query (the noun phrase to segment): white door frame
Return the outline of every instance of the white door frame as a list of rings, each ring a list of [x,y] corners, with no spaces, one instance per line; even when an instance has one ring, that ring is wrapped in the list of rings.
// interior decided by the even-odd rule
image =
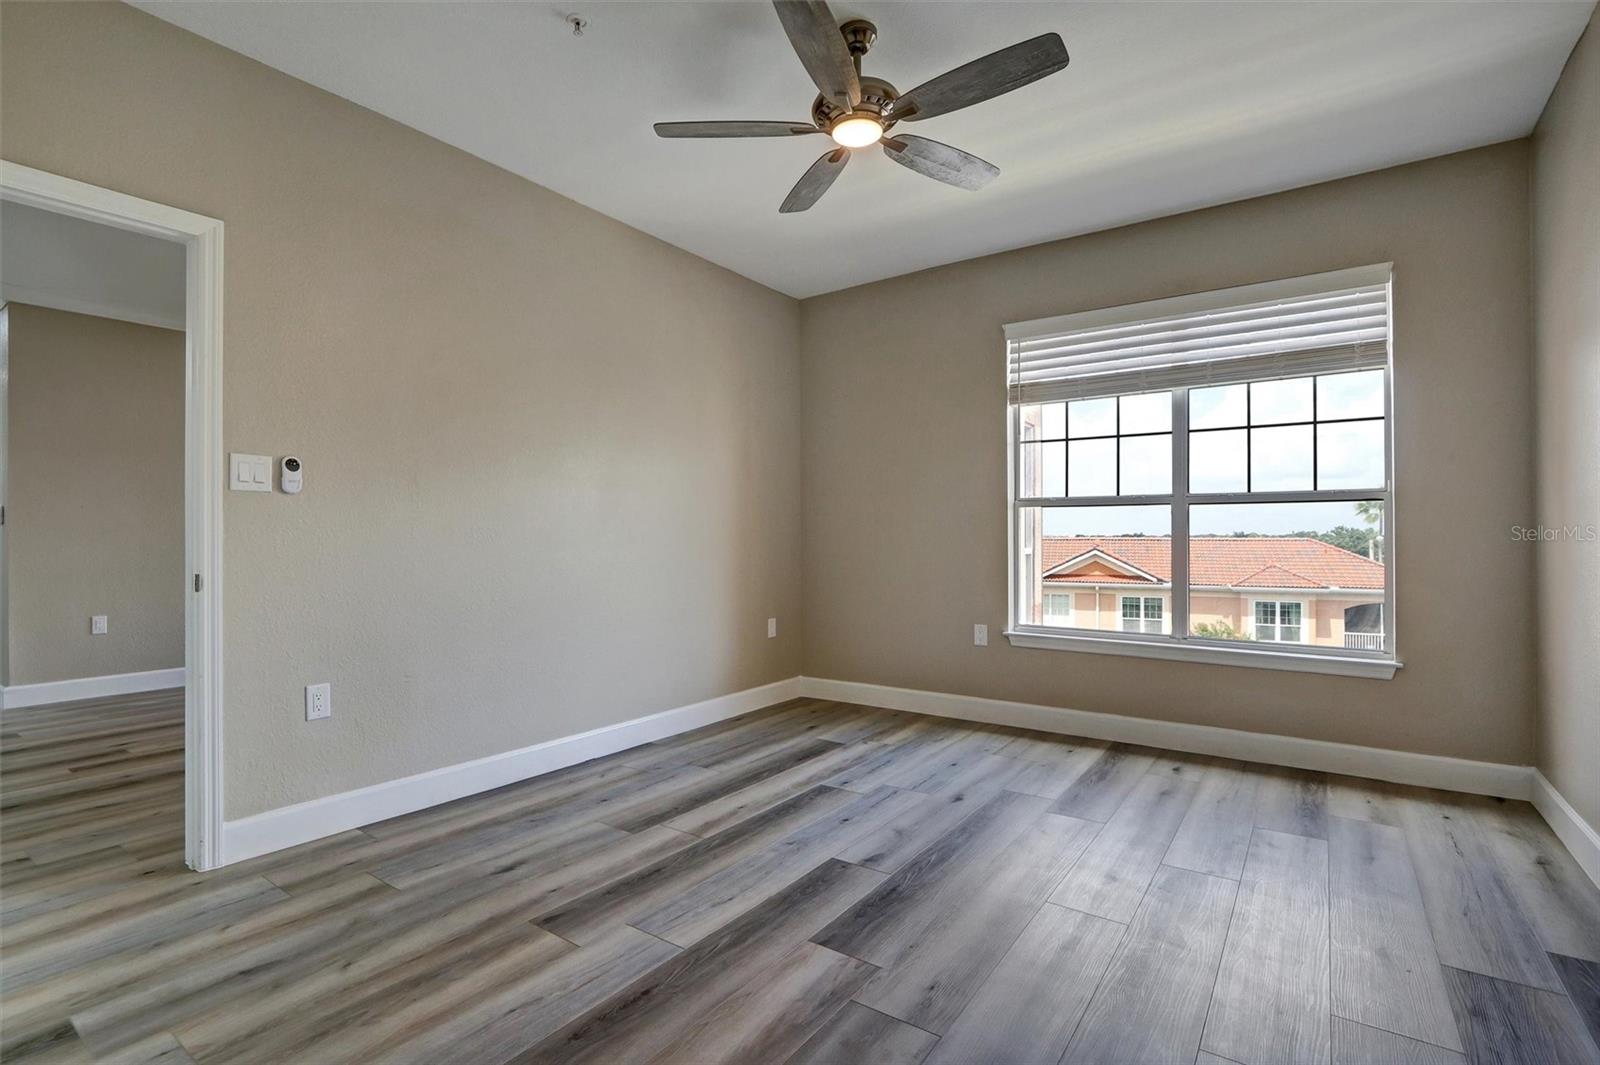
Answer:
[[[185,548],[187,592],[185,618],[185,860],[193,869],[208,870],[220,865],[223,823],[222,760],[223,657],[222,566],[223,514],[222,410],[223,328],[223,222],[214,219],[0,159],[0,198],[87,220],[183,243],[186,247]]]

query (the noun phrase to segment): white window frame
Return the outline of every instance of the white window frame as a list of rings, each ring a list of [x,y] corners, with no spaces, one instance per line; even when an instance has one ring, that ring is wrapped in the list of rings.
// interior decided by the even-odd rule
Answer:
[[[1309,601],[1292,597],[1274,596],[1256,596],[1249,600],[1250,631],[1253,639],[1261,640],[1257,630],[1257,603],[1272,603],[1276,605],[1275,616],[1279,619],[1272,627],[1280,633],[1283,625],[1281,619],[1281,606],[1287,604],[1294,604],[1300,608],[1301,616],[1300,628],[1302,637],[1297,641],[1288,641],[1275,638],[1260,642],[1276,644],[1310,644],[1310,618]]]
[[[1222,664],[1390,680],[1402,664],[1398,654],[1394,562],[1397,552],[1394,476],[1394,399],[1395,391],[1391,263],[1323,276],[1332,279],[1381,271],[1390,278],[1389,341],[1381,366],[1384,372],[1384,483],[1382,489],[1201,493],[1189,492],[1188,391],[1197,384],[1172,386],[1172,492],[1158,495],[1051,498],[1019,497],[1017,464],[1021,405],[1006,400],[1007,557],[1008,625],[1005,635],[1012,646]],[[1302,606],[1302,643],[1253,645],[1189,634],[1188,550],[1189,507],[1210,504],[1250,504],[1358,501],[1380,499],[1384,506],[1384,649],[1368,651],[1304,643],[1310,614]],[[1022,509],[1066,507],[1166,505],[1171,516],[1171,597],[1163,616],[1164,635],[1122,633],[1119,597],[1116,630],[1063,631],[1019,622],[1018,515]],[[1221,307],[1274,298],[1277,293],[1304,292],[1309,278],[1298,278],[1216,292],[1164,299],[1121,309],[1130,321],[1212,306]],[[1051,327],[1070,328],[1076,319],[1099,325],[1111,311],[1095,311],[1049,320]],[[1320,376],[1333,371],[1310,372],[1294,376]],[[1025,323],[1013,328],[1024,329],[1045,323]],[[1130,394],[1122,389],[1105,395]],[[1253,603],[1249,622],[1254,631]],[[1150,390],[1168,390],[1154,383]]]
[[[1060,627],[1064,623],[1050,624],[1049,619],[1053,616],[1048,606],[1051,598],[1065,599],[1066,603],[1065,620],[1064,624],[1069,627],[1075,623],[1075,592],[1070,589],[1062,589],[1054,590],[1047,588],[1042,592],[1041,611],[1041,617],[1045,626],[1053,629]]]
[[[1117,632],[1130,632],[1124,627],[1127,621],[1132,620],[1126,615],[1125,606],[1130,599],[1139,603],[1139,621],[1142,627],[1151,620],[1148,616],[1148,602],[1155,601],[1160,609],[1159,625],[1155,633],[1142,628],[1140,635],[1161,635],[1166,633],[1170,612],[1166,602],[1162,596],[1139,593],[1120,593],[1118,597]]]

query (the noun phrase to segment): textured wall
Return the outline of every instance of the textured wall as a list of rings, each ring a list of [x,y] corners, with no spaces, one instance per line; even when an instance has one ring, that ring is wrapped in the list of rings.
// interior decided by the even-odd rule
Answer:
[[[10,344],[7,536],[10,684],[26,684],[184,666],[183,454],[184,336],[176,331],[10,303]],[[108,615],[108,633],[91,636],[90,617]]]
[[[1600,825],[1600,775],[1595,768],[1595,752],[1600,750],[1600,543],[1581,532],[1600,529],[1600,18],[1597,14],[1572,54],[1534,137],[1533,247],[1538,523],[1556,532],[1557,539],[1532,544],[1538,563],[1540,674],[1539,765],[1554,785],[1592,825]],[[1573,526],[1581,531],[1576,539],[1563,532]]]
[[[222,219],[226,226],[224,442],[227,450],[302,457],[307,475],[303,495],[229,493],[225,502],[226,816],[232,818],[543,741],[794,675],[799,671],[798,304],[400,125],[119,4],[6,4],[0,15],[0,120],[7,159]],[[333,719],[303,721],[303,684],[332,682]],[[765,637],[769,615],[780,616],[780,638]]]
[[[1533,554],[1508,533],[1532,514],[1527,145],[1517,142],[944,267],[808,300],[802,314],[807,674],[1512,763],[1531,761],[1534,735]],[[1006,612],[1005,409],[1003,323],[1385,261],[1395,263],[1397,638],[1405,666],[1390,682],[1010,647],[1000,635]],[[991,625],[990,647],[972,647],[972,625]]]

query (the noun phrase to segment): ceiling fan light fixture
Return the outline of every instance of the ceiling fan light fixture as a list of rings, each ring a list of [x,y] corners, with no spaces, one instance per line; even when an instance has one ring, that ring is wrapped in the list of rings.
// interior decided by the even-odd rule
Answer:
[[[829,132],[836,143],[843,147],[852,148],[865,147],[878,142],[883,136],[883,127],[880,122],[873,118],[859,115],[854,115],[843,119],[832,126]]]

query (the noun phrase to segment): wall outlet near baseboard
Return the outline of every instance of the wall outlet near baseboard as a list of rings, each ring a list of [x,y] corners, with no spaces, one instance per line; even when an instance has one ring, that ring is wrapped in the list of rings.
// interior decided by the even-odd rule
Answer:
[[[777,635],[777,617],[767,618],[767,638],[775,638]]]
[[[988,626],[985,624],[975,624],[973,628],[973,638],[974,646],[978,646],[982,647],[988,645]]]
[[[323,683],[319,684],[307,685],[305,689],[305,713],[307,721],[331,718],[331,684]]]
[[[96,635],[108,634],[108,616],[104,615],[95,615],[91,617],[91,634]]]

